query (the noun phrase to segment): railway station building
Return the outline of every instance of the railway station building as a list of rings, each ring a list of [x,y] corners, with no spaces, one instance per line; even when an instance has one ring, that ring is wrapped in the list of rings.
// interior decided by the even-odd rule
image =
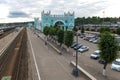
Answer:
[[[62,28],[60,29],[67,30],[72,30],[74,26],[74,12],[70,13],[72,12],[68,12],[61,15],[57,15],[51,14],[51,11],[45,12],[46,11],[42,11],[41,14],[41,22],[39,24],[40,24],[40,28],[42,32],[44,28],[44,27],[49,26],[47,27],[55,26],[59,26]],[[36,27],[38,27],[38,18],[37,19],[36,17],[35,22]]]

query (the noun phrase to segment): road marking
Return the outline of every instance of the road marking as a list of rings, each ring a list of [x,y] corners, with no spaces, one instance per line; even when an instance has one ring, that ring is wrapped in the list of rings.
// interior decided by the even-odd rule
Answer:
[[[32,52],[32,53],[34,60],[37,73],[38,77],[39,80],[41,80],[40,75],[38,68],[38,67],[35,56],[34,53],[35,55],[32,45],[30,38],[29,36],[29,38],[30,44]]]

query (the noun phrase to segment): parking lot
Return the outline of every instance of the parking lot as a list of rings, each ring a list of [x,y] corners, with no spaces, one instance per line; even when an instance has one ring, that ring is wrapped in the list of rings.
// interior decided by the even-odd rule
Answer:
[[[98,49],[97,44],[92,43],[81,38],[78,38],[78,42],[85,46],[88,46],[89,48],[89,50],[85,52],[82,53],[78,52],[78,65],[81,67],[96,78],[98,80],[120,80],[119,75],[120,77],[120,72],[113,70],[111,70],[111,64],[108,64],[107,67],[106,72],[107,70],[107,75],[105,78],[102,74],[103,66],[103,64],[98,63],[98,60],[92,59],[91,60],[90,56],[94,51]],[[62,53],[64,54],[62,54],[65,58],[66,60],[64,61],[69,61],[74,60],[75,62],[75,57],[73,57],[73,53],[75,53],[75,50],[72,48],[71,48],[69,53],[65,52],[67,51],[62,50]],[[81,76],[83,74],[80,73],[79,75]],[[75,39],[76,41],[76,36]],[[72,73],[72,70],[71,71]]]
[[[92,43],[83,39],[84,38],[78,38],[78,42],[84,45],[89,47],[89,50],[83,53],[79,53],[81,52],[77,53],[79,54],[79,65],[82,67],[95,77],[99,80],[120,80],[120,76],[119,78],[120,74],[120,72],[113,70],[111,70],[111,64],[108,64],[107,67],[107,77],[103,77],[102,74],[103,64],[98,63],[98,60],[91,59],[90,56],[93,52],[94,51],[98,49],[98,48],[97,44]],[[72,51],[74,51],[73,48]]]

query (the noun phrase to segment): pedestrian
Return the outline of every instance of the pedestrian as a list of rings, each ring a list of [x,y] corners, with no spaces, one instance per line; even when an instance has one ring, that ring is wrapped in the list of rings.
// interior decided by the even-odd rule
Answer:
[[[45,45],[47,45],[47,41],[45,39]]]

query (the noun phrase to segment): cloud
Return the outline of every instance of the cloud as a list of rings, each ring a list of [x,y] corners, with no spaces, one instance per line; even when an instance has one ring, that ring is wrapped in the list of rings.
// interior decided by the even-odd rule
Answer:
[[[9,13],[9,7],[3,4],[0,4],[0,18],[6,18]]]
[[[23,17],[29,18],[40,17],[41,15],[41,11],[45,10],[44,11],[46,12],[50,10],[51,10],[52,15],[53,14],[63,14],[65,12],[71,11],[70,12],[74,11],[75,13],[75,17],[82,17],[95,16],[99,16],[103,15],[102,12],[105,11],[107,15],[109,12],[109,16],[112,15],[116,16],[118,14],[114,14],[117,13],[118,13],[119,9],[118,8],[120,7],[119,4],[120,2],[119,0],[0,0],[0,6],[1,4],[5,6],[0,8],[2,13],[1,14],[5,14],[4,18],[5,16],[6,15],[8,18],[16,18],[20,17],[25,18]],[[118,6],[111,6],[113,5],[118,5]],[[114,12],[114,13],[113,15],[112,12]],[[120,12],[119,12],[118,17],[120,13]],[[115,7],[116,9],[116,10],[114,9]],[[2,17],[3,18],[1,15],[0,18]],[[5,10],[7,11],[2,11]],[[112,7],[109,7],[110,6]]]
[[[30,16],[24,12],[20,11],[13,11],[9,12],[9,13],[8,17],[11,18],[17,18],[21,17],[25,18]]]
[[[107,6],[108,8],[108,3],[104,0],[95,0],[97,1],[92,0],[94,1],[88,1],[84,2],[86,1],[80,2],[76,5],[75,9],[74,9],[77,17],[81,17],[85,16],[83,17],[94,16],[99,16],[101,15],[97,13],[101,13],[101,11],[104,11]]]
[[[2,4],[6,3],[6,0],[0,0],[0,4]]]
[[[93,16],[101,12],[101,10],[104,10],[108,5],[106,0],[91,0],[93,1],[89,0],[62,0],[56,1],[58,0],[52,0],[51,4],[49,4],[49,5],[44,7],[45,10],[52,10],[50,11],[56,14],[60,14],[64,12],[71,11],[71,12],[74,11],[75,12],[75,16],[77,17],[81,17],[86,16],[86,17],[91,16]]]
[[[34,0],[36,1],[32,0],[15,0],[9,1],[11,0],[5,0],[5,2],[9,7],[10,5],[10,11],[16,11],[18,10],[26,12],[28,14],[30,15],[28,16],[32,16],[33,15],[37,17],[41,16],[40,13],[41,15],[41,11],[45,10],[46,11],[51,10],[52,13],[57,14],[61,14],[68,11],[73,11],[77,14],[75,15],[76,17],[81,16],[90,16],[95,15],[95,14],[100,12],[102,10],[106,8],[106,6],[109,6],[106,3],[108,2],[105,0]]]

